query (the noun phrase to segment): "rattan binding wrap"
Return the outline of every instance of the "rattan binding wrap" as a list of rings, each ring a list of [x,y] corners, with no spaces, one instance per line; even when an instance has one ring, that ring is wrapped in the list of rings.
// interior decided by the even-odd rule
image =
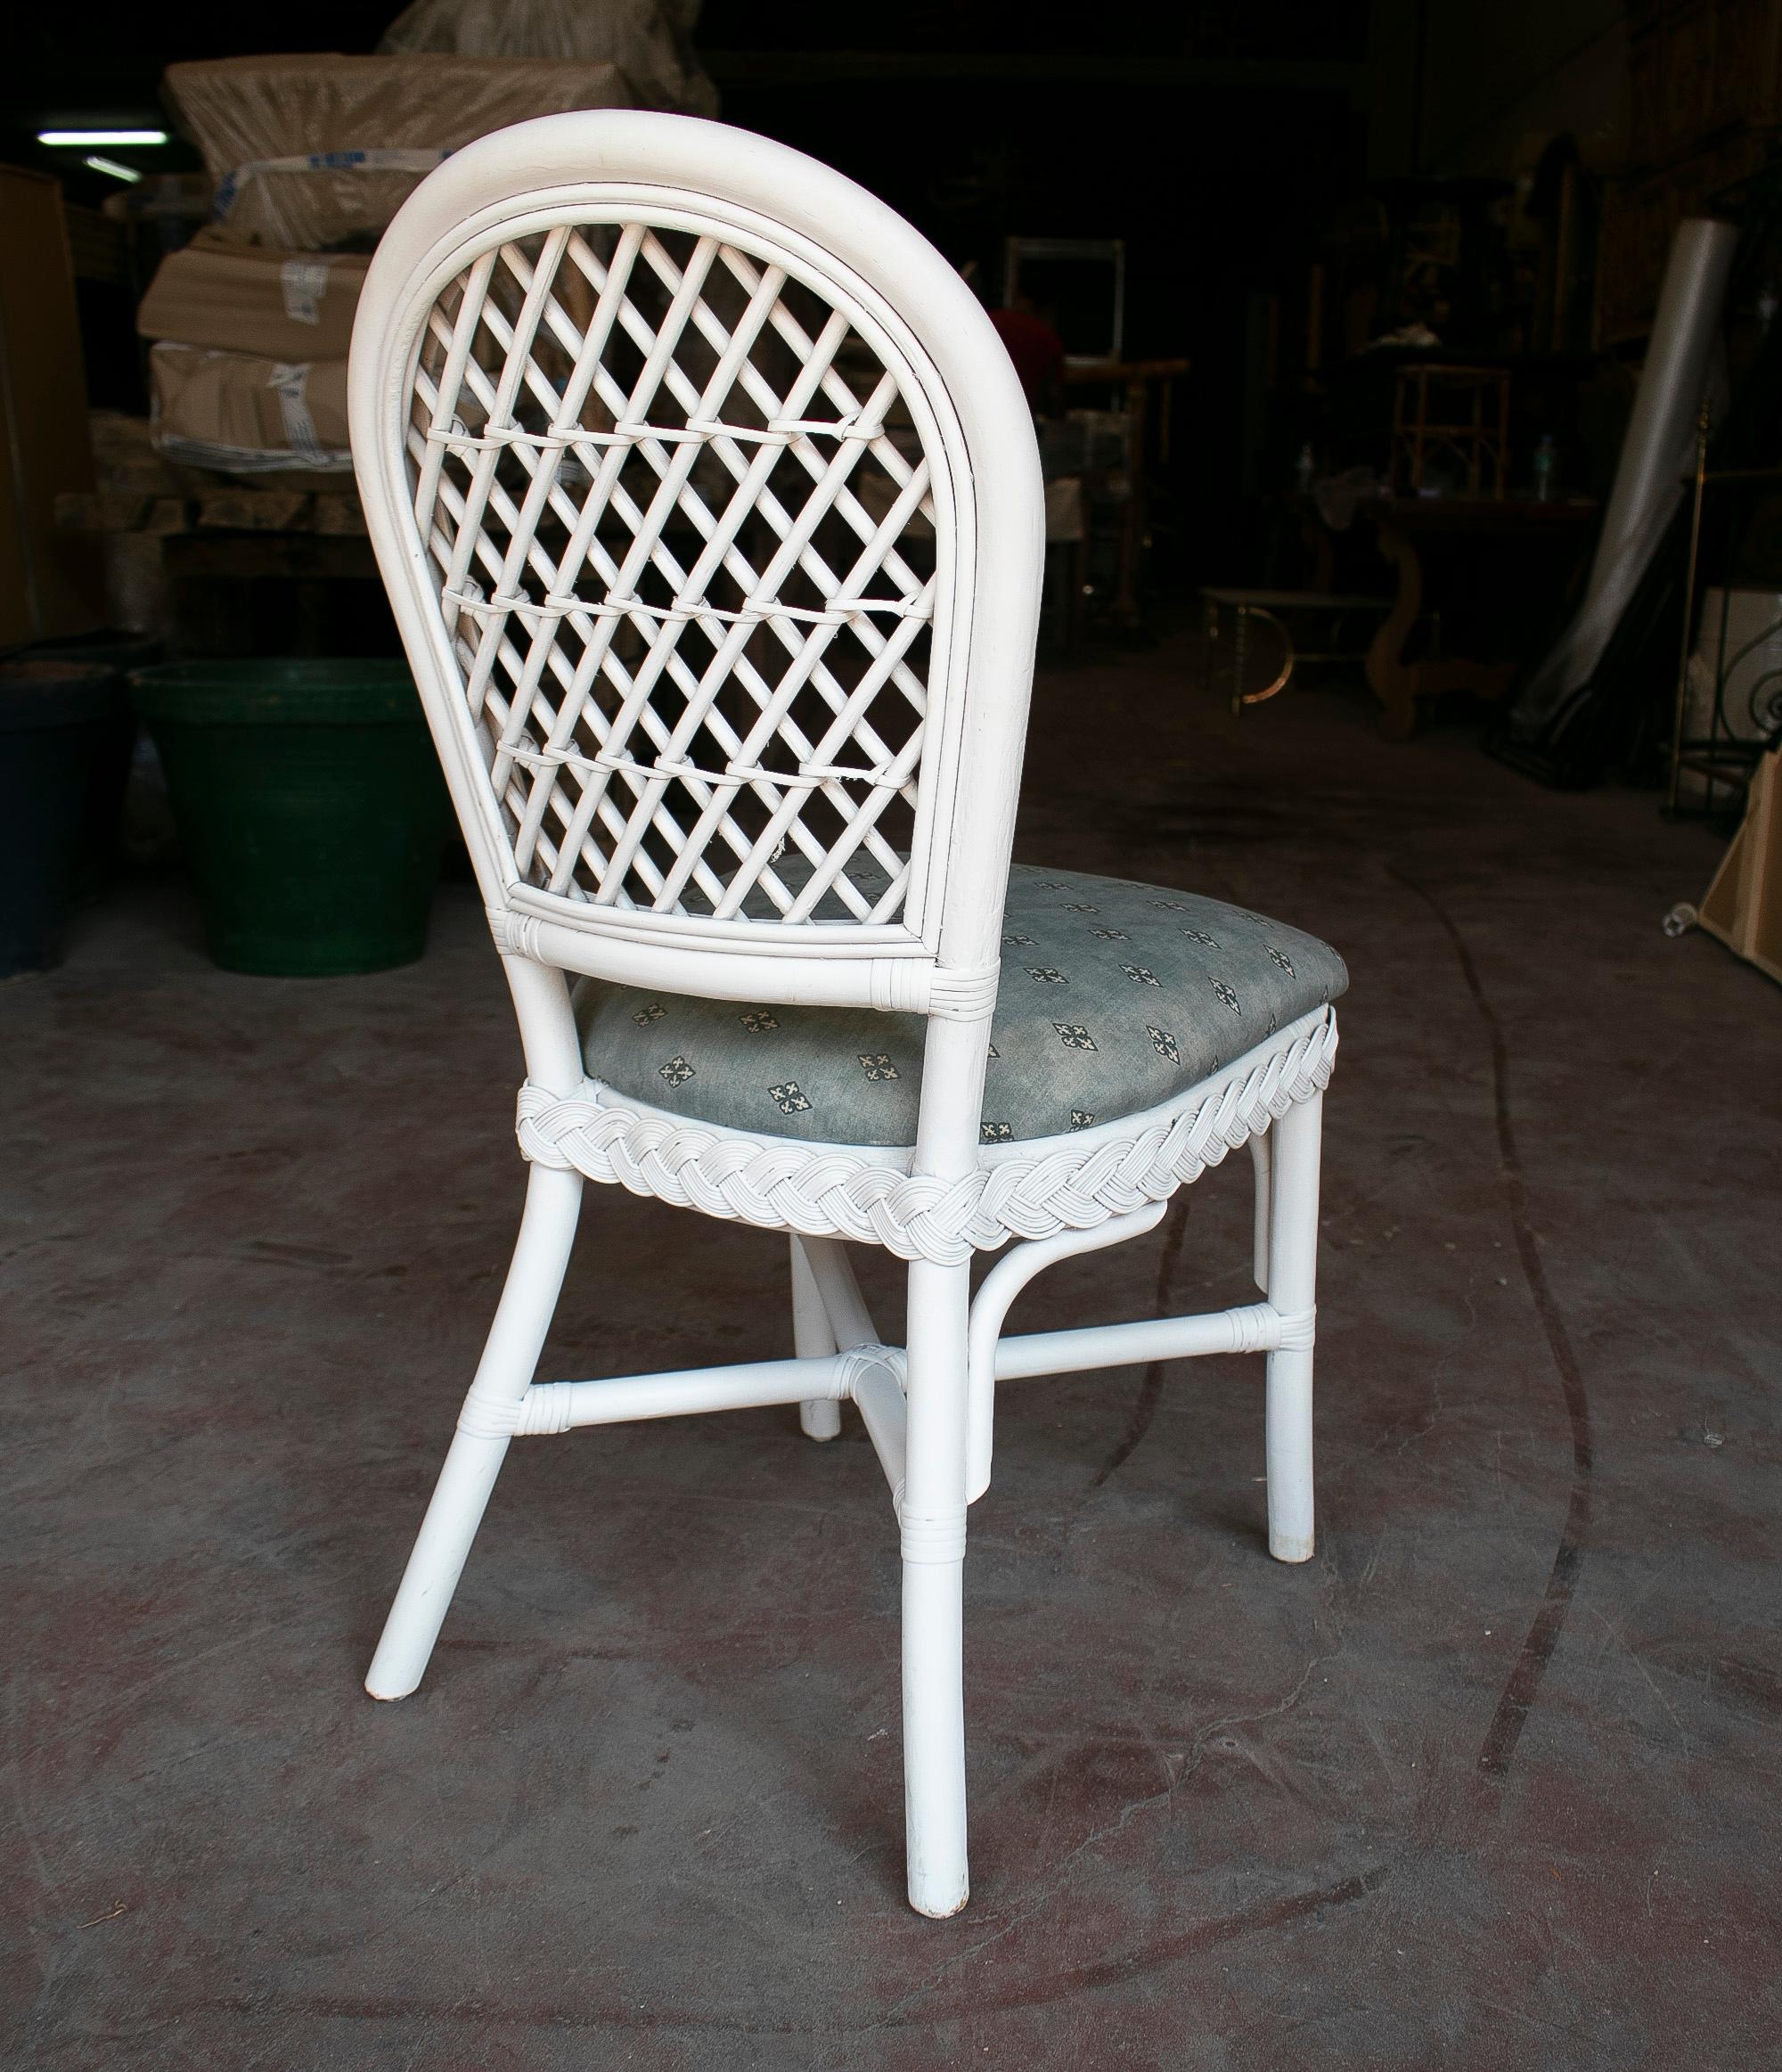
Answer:
[[[1107,1135],[1087,1148],[1067,1137],[1047,1139],[1034,1157],[1005,1159],[952,1182],[909,1174],[866,1154],[787,1142],[777,1144],[584,1096],[561,1100],[527,1081],[518,1095],[518,1139],[524,1158],[710,1215],[770,1228],[880,1245],[903,1258],[954,1265],[1015,1238],[1033,1239],[1090,1227],[1166,1197],[1328,1082],[1338,1042],[1335,1011],[1328,1010],[1284,1033],[1279,1048],[1196,1087],[1169,1116],[1150,1119],[1129,1136]]]

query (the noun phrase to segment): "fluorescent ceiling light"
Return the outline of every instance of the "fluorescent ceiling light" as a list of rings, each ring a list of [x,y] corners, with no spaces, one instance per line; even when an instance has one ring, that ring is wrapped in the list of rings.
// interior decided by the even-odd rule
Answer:
[[[81,161],[88,168],[110,176],[127,184],[137,184],[143,176],[141,171],[102,155],[88,155]]]
[[[37,133],[37,143],[52,147],[90,148],[104,146],[158,146],[166,144],[168,140],[166,130],[142,128],[96,128],[45,129]]]

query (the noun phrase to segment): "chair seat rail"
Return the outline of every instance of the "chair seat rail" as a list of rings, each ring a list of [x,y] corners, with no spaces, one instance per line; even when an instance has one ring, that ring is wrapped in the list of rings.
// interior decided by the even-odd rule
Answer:
[[[1338,1041],[1335,1011],[1316,1010],[1164,1108],[1034,1145],[985,1147],[975,1170],[952,1179],[910,1172],[910,1153],[808,1144],[688,1122],[625,1101],[593,1081],[578,1095],[561,1099],[527,1081],[519,1094],[517,1134],[525,1158],[715,1216],[883,1247],[903,1258],[953,1265],[1016,1238],[1035,1239],[1095,1225],[1167,1197],[1328,1083]]]

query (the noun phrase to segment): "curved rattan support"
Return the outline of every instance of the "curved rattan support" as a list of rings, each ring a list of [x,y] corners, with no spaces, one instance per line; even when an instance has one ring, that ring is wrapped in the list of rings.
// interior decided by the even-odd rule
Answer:
[[[716,1216],[799,1233],[880,1245],[903,1258],[957,1265],[1013,1238],[1039,1239],[1093,1226],[1163,1200],[1328,1082],[1337,1041],[1335,1011],[1325,1007],[1291,1025],[1274,1040],[1169,1105],[1099,1133],[1091,1143],[1072,1136],[1046,1139],[952,1181],[911,1173],[890,1153],[816,1146],[690,1124],[625,1104],[592,1082],[584,1094],[561,1100],[528,1082],[519,1091],[517,1135],[525,1158]]]
[[[968,1503],[976,1503],[989,1487],[993,1441],[994,1397],[999,1341],[1012,1302],[1034,1277],[1061,1259],[1124,1242],[1154,1228],[1165,1213],[1167,1202],[1162,1199],[1093,1227],[1060,1232],[1049,1238],[1027,1241],[1012,1248],[993,1267],[978,1289],[971,1306],[968,1346]]]

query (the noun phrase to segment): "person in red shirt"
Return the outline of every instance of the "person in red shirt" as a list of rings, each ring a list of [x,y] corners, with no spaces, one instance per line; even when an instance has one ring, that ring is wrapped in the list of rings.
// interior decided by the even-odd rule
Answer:
[[[1010,356],[1034,416],[1053,417],[1062,414],[1065,358],[1064,346],[1047,313],[1037,308],[1030,298],[1018,294],[1010,307],[990,309],[989,316]]]

